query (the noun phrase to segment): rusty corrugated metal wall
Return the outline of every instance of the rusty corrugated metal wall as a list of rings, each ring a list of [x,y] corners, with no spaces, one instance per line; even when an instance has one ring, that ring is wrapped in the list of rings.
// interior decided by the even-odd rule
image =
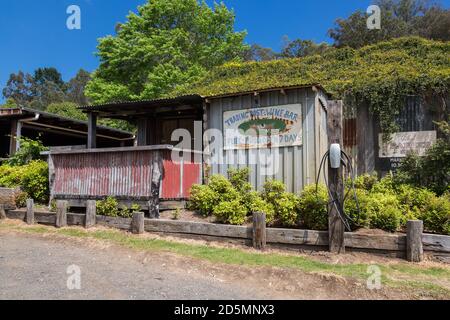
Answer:
[[[144,199],[150,197],[151,193],[152,164],[158,152],[162,153],[164,170],[160,193],[161,198],[175,199],[188,197],[189,188],[195,183],[201,183],[201,163],[195,161],[189,156],[183,161],[178,163],[171,160],[171,152],[166,150],[142,150],[136,151],[130,148],[126,151],[71,153],[51,154],[54,168],[54,180],[51,192],[53,198],[99,198],[107,196],[130,199]]]
[[[270,179],[276,179],[284,182],[288,191],[293,192],[301,191],[305,185],[315,183],[316,176],[321,157],[327,148],[326,119],[326,111],[319,101],[320,96],[326,105],[325,93],[314,91],[311,87],[305,88],[286,89],[282,92],[278,90],[259,93],[258,107],[266,107],[291,104],[298,104],[303,118],[303,144],[299,146],[282,147],[278,148],[278,162],[281,166],[275,175],[267,175],[262,165],[249,164],[249,150],[229,150],[223,151],[224,158],[229,159],[233,157],[238,160],[238,165],[226,164],[216,164],[211,167],[211,174],[221,174],[226,176],[229,167],[249,167],[251,171],[250,181],[257,190],[261,190],[264,182]],[[255,96],[250,94],[211,99],[207,112],[207,128],[218,129],[223,132],[223,113],[232,110],[250,109],[255,106]]]

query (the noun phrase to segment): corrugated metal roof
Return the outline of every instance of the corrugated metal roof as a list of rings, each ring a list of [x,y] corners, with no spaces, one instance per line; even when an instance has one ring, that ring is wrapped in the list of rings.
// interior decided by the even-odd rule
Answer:
[[[148,108],[160,106],[182,104],[190,104],[199,103],[203,102],[203,97],[199,95],[185,95],[177,97],[169,98],[153,99],[145,100],[123,101],[117,101],[109,103],[103,104],[91,105],[78,107],[82,110],[103,110],[111,108],[115,108],[119,106],[132,109],[138,107],[143,107]]]
[[[26,107],[18,107],[14,108],[10,108],[0,109],[0,118],[19,118],[28,117],[36,114],[40,115],[38,122],[51,123],[56,125],[60,127],[78,129],[87,132],[87,121],[84,121],[70,118],[51,113]],[[97,132],[100,134],[105,134],[116,137],[131,137],[134,135],[131,133],[123,130],[107,127],[108,126],[97,125]]]

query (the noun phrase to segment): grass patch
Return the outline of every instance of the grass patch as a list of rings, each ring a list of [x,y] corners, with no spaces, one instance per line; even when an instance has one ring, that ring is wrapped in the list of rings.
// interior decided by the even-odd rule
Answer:
[[[42,226],[27,226],[4,224],[0,223],[0,229],[12,229],[24,232],[43,234],[57,234],[72,237],[97,239],[134,249],[152,251],[158,251],[169,252],[184,256],[211,261],[217,263],[252,266],[262,266],[297,269],[306,272],[319,272],[354,278],[365,281],[369,275],[367,271],[369,264],[333,264],[302,256],[273,253],[268,254],[252,252],[241,249],[216,247],[183,243],[160,239],[153,239],[138,237],[131,234],[115,230],[88,230],[72,227],[58,229]],[[450,279],[450,268],[424,267],[403,263],[395,263],[397,264],[379,265],[382,272],[382,283],[393,288],[405,288],[425,290],[427,293],[450,296],[450,290],[436,283],[441,279]]]

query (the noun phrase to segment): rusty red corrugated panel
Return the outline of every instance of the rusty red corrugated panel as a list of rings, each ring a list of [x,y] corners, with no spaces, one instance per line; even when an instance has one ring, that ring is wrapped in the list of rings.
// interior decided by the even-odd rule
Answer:
[[[343,138],[344,148],[350,148],[356,145],[356,121],[355,117],[350,119],[344,119],[343,128]]]
[[[53,187],[53,193],[57,194],[91,196],[102,196],[106,195],[138,197],[144,197],[150,195],[151,165],[154,154],[150,151],[131,151],[126,152],[56,154],[52,156],[55,169],[55,179]]]
[[[149,197],[151,192],[152,164],[156,151],[144,150],[142,151],[127,151],[100,153],[84,153],[56,154],[52,155],[54,165],[55,177],[52,193],[57,195],[78,196],[89,196],[102,197],[107,195],[133,198],[140,197]],[[164,172],[161,189],[161,198],[170,198],[174,199],[188,197],[190,186],[200,181],[201,169],[201,164],[187,161],[182,165],[171,160],[171,152],[164,152],[163,157]]]

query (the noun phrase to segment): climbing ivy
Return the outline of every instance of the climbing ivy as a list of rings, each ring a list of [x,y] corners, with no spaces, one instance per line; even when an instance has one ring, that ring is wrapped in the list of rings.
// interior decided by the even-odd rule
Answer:
[[[179,86],[170,96],[191,93],[195,93],[205,96],[211,96],[280,87],[320,84],[334,99],[344,99],[347,105],[359,106],[368,103],[371,112],[379,118],[382,131],[386,133],[395,132],[397,128],[394,121],[404,103],[406,96],[411,95],[427,96],[436,95],[446,97],[448,93],[450,78],[450,42],[439,42],[416,37],[405,37],[375,44],[355,50],[350,48],[332,49],[322,54],[300,58],[276,60],[263,62],[229,63],[214,69],[196,84],[188,86]]]

